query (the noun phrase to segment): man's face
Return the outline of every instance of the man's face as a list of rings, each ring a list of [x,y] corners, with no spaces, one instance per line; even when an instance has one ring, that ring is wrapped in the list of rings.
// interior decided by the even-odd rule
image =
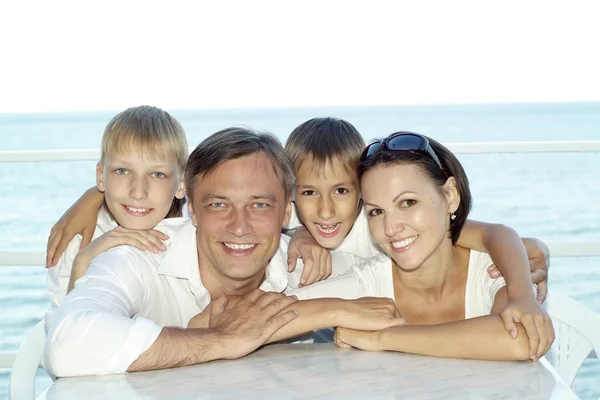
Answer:
[[[282,226],[289,218],[291,210],[290,200],[286,196],[283,184],[265,153],[259,152],[237,159],[227,161],[209,174],[198,176],[193,192],[193,199],[190,205],[190,212],[193,222],[197,227],[197,239],[200,268],[225,279],[243,282],[264,275],[267,266],[279,245]]]

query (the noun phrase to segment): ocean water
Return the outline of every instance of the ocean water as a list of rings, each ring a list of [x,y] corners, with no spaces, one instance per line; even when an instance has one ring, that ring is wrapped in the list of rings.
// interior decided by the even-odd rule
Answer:
[[[194,146],[211,133],[231,125],[242,125],[274,133],[283,141],[296,125],[314,116],[335,116],[349,120],[361,131],[366,140],[383,136],[398,130],[411,130],[428,135],[444,143],[467,142],[551,140],[600,140],[600,102],[599,103],[529,104],[318,108],[170,111],[184,125],[190,145]],[[501,222],[514,228],[523,236],[532,236],[547,240],[600,240],[600,153],[560,153],[546,154],[459,155],[470,179],[474,200],[472,218],[492,222]],[[0,163],[0,250],[44,249],[51,226],[84,190],[95,184],[95,162],[29,162],[25,163]],[[98,149],[104,126],[115,112],[0,115],[0,150],[65,149]],[[0,352],[16,350],[28,331],[41,319],[49,306],[44,294],[45,271],[43,267],[17,267],[0,267]],[[552,259],[550,274],[550,289],[564,292],[600,314],[600,258]],[[597,399],[600,395],[600,361],[587,359],[575,382],[574,389],[582,399]],[[0,400],[6,399],[9,371],[0,369]],[[41,372],[37,387],[41,391],[50,384],[49,379]]]

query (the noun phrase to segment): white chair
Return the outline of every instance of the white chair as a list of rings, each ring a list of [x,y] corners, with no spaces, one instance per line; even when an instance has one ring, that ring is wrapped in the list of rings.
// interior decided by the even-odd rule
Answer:
[[[32,329],[21,345],[14,361],[9,381],[9,400],[22,400],[35,399],[35,380],[40,363],[42,359],[44,351],[46,336],[44,320],[42,320]]]
[[[578,372],[586,358],[595,351],[595,357],[600,357],[600,316],[573,299],[560,293],[550,291],[544,304],[547,311],[552,320],[555,331],[555,339],[550,352],[550,363],[568,385],[571,386]]]

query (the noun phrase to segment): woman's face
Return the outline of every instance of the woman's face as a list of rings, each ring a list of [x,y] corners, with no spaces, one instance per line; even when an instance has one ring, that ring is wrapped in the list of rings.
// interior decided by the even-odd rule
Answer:
[[[441,189],[424,172],[419,166],[408,164],[392,164],[394,165],[379,166],[369,170],[362,176],[361,189],[371,234],[380,246],[404,270],[415,270],[436,251],[444,240],[451,240],[449,234],[450,221],[449,215],[457,209],[459,201],[454,179],[450,178]]]

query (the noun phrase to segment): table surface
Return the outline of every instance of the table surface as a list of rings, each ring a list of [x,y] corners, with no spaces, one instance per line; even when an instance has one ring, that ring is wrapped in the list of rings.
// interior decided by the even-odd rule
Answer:
[[[279,344],[265,347],[246,357],[236,360],[222,360],[188,367],[106,376],[63,378],[56,381],[38,400],[103,399],[231,399],[235,398],[258,399],[326,398],[331,399],[396,399],[400,398],[427,399],[577,399],[577,397],[545,359],[538,362],[500,362],[436,358],[391,352],[369,352],[350,349],[340,349],[331,344]]]

